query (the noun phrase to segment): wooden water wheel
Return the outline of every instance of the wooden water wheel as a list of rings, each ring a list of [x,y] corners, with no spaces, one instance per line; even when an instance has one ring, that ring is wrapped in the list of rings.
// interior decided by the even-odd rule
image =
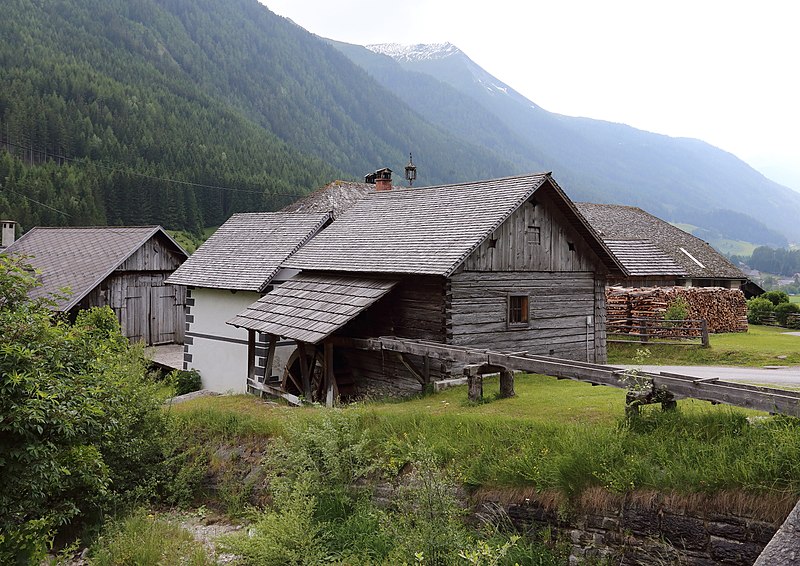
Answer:
[[[305,351],[305,358],[308,369],[312,402],[326,402],[327,392],[327,384],[325,378],[325,360],[322,349],[307,344],[304,348],[297,348],[289,358],[285,367],[282,382],[283,389],[289,393],[300,396],[304,396],[303,377],[301,362],[301,351]],[[348,399],[355,394],[355,386],[353,374],[343,356],[331,349],[333,356],[333,394],[335,398]]]
[[[311,395],[310,402],[323,400],[325,394],[324,365],[323,357],[322,353],[312,346],[308,346],[305,350],[305,358],[309,372]],[[292,354],[286,364],[282,381],[282,386],[285,391],[300,396],[305,395],[303,384],[303,374],[301,364],[301,355],[299,347]]]

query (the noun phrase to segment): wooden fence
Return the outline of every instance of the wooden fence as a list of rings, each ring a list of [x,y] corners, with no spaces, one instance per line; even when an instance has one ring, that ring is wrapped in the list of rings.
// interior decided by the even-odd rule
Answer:
[[[608,342],[633,342],[646,344],[700,345],[704,347],[709,347],[709,335],[707,322],[703,319],[675,320],[669,320],[649,318],[621,318],[607,320],[606,326]]]

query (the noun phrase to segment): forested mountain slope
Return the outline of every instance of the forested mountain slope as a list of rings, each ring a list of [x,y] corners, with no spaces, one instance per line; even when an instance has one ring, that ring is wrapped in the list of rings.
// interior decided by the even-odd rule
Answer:
[[[409,151],[416,152],[425,183],[510,174],[522,170],[504,158],[472,145],[427,122],[332,47],[253,0],[7,0],[0,23],[0,145],[12,153],[0,155],[0,215],[17,219],[26,229],[35,224],[121,224],[158,222],[172,228],[196,229],[220,223],[234,211],[281,208],[289,200],[336,177],[358,178],[382,165],[402,169]],[[229,188],[224,190],[160,181],[156,177]]]

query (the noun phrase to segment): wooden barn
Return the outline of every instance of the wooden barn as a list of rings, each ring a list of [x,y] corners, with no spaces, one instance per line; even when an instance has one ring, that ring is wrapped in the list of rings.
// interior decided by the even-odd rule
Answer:
[[[627,275],[609,277],[609,284],[627,287],[667,287],[676,286],[699,287],[721,287],[739,290],[747,281],[746,275],[726,258],[702,240],[667,222],[637,207],[606,204],[576,203],[577,208],[603,240],[619,262],[626,267]]]
[[[32,291],[35,297],[44,296],[68,290],[66,297],[57,301],[55,309],[74,317],[79,310],[97,306],[110,306],[117,315],[124,335],[133,341],[142,341],[149,345],[182,343],[184,336],[184,314],[185,288],[165,284],[166,278],[186,260],[188,254],[159,226],[132,227],[35,227],[5,249],[3,253],[23,256],[38,271],[41,285]]]
[[[199,370],[204,388],[214,391],[242,393],[246,391],[246,382],[243,377],[247,371],[248,333],[224,323],[233,316],[297,272],[281,269],[282,264],[331,220],[328,212],[301,213],[285,212],[235,213],[179,268],[166,280],[170,284],[187,286],[186,331],[183,368]],[[273,358],[267,364],[265,351],[269,346],[269,336],[255,336],[253,347],[258,355],[254,367],[255,376],[279,374],[294,349],[294,343],[273,341]]]
[[[412,354],[392,354],[355,347],[352,338],[390,336],[513,352],[550,355],[581,361],[606,362],[604,293],[607,276],[623,276],[626,272],[549,174],[537,174],[470,183],[422,188],[379,190],[358,200],[342,215],[282,264],[299,272],[231,319],[228,324],[247,330],[250,338],[248,378],[253,379],[257,355],[255,344],[257,333],[293,340],[298,346],[281,384],[285,390],[319,399],[326,395],[406,394],[420,391],[427,384],[449,376],[458,369],[449,362]]]

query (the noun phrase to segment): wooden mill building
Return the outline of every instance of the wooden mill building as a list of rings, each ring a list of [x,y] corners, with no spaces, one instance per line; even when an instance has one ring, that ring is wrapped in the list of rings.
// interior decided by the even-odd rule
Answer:
[[[421,391],[422,385],[451,374],[452,364],[413,355],[368,351],[348,346],[348,338],[393,336],[506,351],[550,355],[582,361],[606,362],[605,287],[607,276],[624,276],[625,270],[548,173],[437,187],[378,190],[361,199],[282,264],[298,273],[232,318],[228,324],[247,330],[254,345],[257,333],[283,337],[297,343],[297,357],[284,378],[285,389],[319,398],[326,387],[324,376],[334,376],[332,387],[339,394],[404,394]],[[249,352],[251,376],[257,358],[254,346]]]
[[[5,249],[4,254],[25,256],[25,260],[38,271],[41,285],[32,291],[34,297],[42,297],[67,291],[66,295],[56,301],[55,309],[72,317],[80,310],[98,306],[109,306],[117,315],[123,334],[133,341],[143,341],[147,345],[182,343],[184,336],[184,316],[185,288],[165,284],[165,279],[187,259],[187,253],[159,226],[137,226],[133,227],[35,227]]]

